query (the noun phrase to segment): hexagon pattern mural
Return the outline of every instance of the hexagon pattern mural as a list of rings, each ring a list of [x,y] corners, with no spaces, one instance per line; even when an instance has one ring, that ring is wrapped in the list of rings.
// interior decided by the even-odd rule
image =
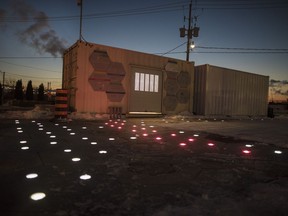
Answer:
[[[178,103],[179,103],[183,104],[188,103],[190,94],[188,88],[191,82],[191,78],[189,73],[184,71],[181,71],[177,63],[175,62],[169,62],[165,65],[165,69],[167,78],[165,82],[164,88],[166,92],[166,95],[163,102],[164,106],[167,111],[172,111],[176,109]]]
[[[90,84],[94,91],[102,91],[106,92],[108,100],[112,102],[120,102],[123,98],[125,94],[125,90],[122,84],[122,82],[125,76],[125,70],[122,64],[118,62],[112,62],[109,57],[107,52],[103,51],[99,51],[95,50],[89,57],[89,61],[95,70],[91,74],[88,79],[89,84]]]

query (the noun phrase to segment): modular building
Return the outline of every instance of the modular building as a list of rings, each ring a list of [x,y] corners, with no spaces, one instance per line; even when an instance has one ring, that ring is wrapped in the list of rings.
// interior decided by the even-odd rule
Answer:
[[[147,114],[151,115],[156,114],[174,114],[185,111],[193,112],[194,68],[194,62],[190,62],[149,54],[86,42],[78,41],[72,46],[66,50],[63,56],[63,82],[62,87],[68,90],[68,105],[70,110],[81,112],[108,113],[115,112],[128,115]]]
[[[269,77],[220,67],[210,65],[206,64],[206,65],[195,66],[194,93],[194,97],[193,110],[196,115],[227,115],[236,116],[240,115],[261,116],[266,116],[268,108],[268,99]]]

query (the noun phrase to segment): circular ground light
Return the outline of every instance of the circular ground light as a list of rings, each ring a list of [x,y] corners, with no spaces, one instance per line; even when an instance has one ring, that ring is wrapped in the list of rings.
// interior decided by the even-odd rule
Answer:
[[[33,200],[36,201],[37,201],[42,199],[46,197],[45,193],[41,192],[38,192],[33,194],[29,197]]]

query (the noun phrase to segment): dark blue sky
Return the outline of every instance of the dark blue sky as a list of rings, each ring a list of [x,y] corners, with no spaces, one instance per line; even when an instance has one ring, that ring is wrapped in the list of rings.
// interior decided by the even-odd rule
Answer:
[[[288,27],[288,0],[221,0],[217,1],[205,0],[192,1],[193,10],[192,15],[197,17],[197,24],[200,28],[199,37],[193,39],[197,47],[191,53],[190,58],[196,65],[205,64],[210,64],[269,76],[275,80],[288,80]],[[80,9],[77,5],[77,0],[44,0],[40,1],[26,0],[1,0],[0,5],[0,26],[2,34],[0,36],[0,70],[6,72],[11,78],[18,79],[20,74],[35,81],[52,82],[52,86],[61,83],[62,61],[60,52],[71,45],[79,38],[79,17]],[[188,17],[188,10],[189,0],[107,0],[103,1],[83,0],[83,23],[82,34],[84,39],[90,42],[149,53],[165,53],[187,41],[179,36],[179,28],[188,23],[183,20],[184,15]],[[165,56],[186,60],[186,48],[185,44]],[[32,18],[36,16],[43,18],[38,23]],[[33,58],[29,57],[53,57],[53,58]],[[47,43],[50,39],[54,44]],[[16,57],[28,57],[30,58],[14,58]]]

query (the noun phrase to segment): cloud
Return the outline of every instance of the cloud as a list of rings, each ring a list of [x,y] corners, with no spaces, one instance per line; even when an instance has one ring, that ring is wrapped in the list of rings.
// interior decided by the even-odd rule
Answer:
[[[12,11],[17,17],[20,21],[31,21],[31,19],[33,23],[21,30],[18,30],[16,34],[19,40],[24,44],[28,45],[36,50],[41,54],[48,53],[55,57],[62,56],[63,52],[64,52],[65,48],[66,41],[58,36],[55,30],[49,25],[49,21],[48,17],[45,12],[36,10],[33,6],[28,4],[22,0],[17,0],[12,2]]]

